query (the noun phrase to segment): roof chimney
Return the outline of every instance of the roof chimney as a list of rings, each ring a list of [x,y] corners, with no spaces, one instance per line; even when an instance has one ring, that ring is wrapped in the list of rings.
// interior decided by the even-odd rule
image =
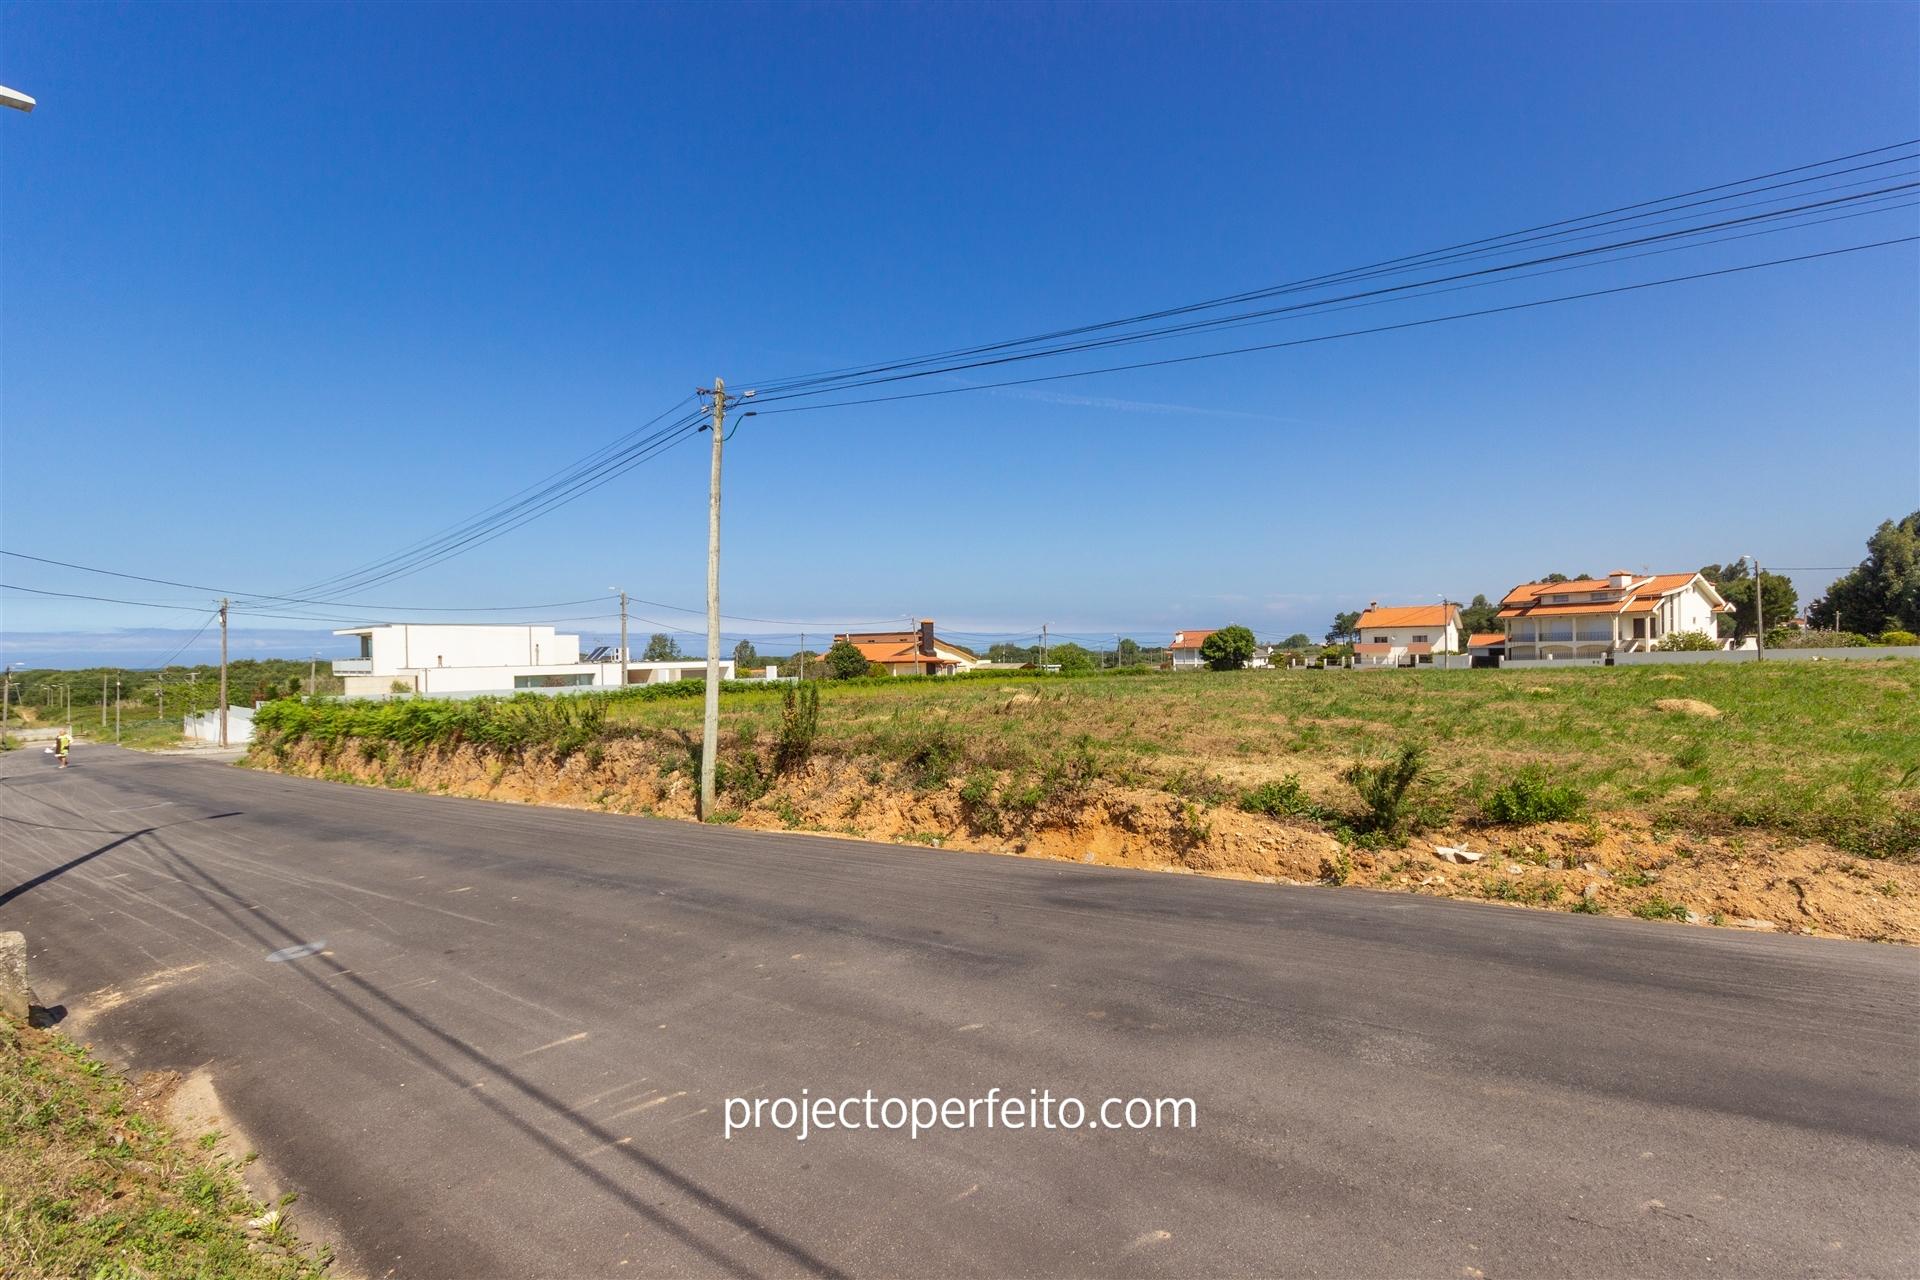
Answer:
[[[1632,580],[1632,575],[1626,570],[1616,569],[1609,574],[1608,582],[1612,588],[1623,589],[1629,585]]]
[[[936,653],[934,639],[934,621],[930,619],[921,619],[919,626],[919,651],[923,656],[933,657]]]

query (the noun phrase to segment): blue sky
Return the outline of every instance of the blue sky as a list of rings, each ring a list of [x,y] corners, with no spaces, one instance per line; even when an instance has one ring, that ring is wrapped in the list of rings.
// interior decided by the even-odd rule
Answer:
[[[1920,10],[1911,5],[1727,6],[72,6],[0,5],[0,80],[40,98],[34,115],[0,118],[0,537],[7,549],[243,592],[284,591],[398,549],[563,466],[722,374],[731,384],[1064,327],[1342,268],[1920,136]],[[1778,565],[1851,565],[1874,524],[1920,505],[1920,275],[1912,245],[1719,280],[1343,342],[1028,388],[749,420],[727,449],[725,599],[729,614],[826,623],[929,614],[957,633],[1168,631],[1240,620],[1267,636],[1323,631],[1337,608],[1497,593],[1547,570],[1677,569],[1753,552]],[[614,583],[650,600],[698,607],[704,595],[704,439],[486,548],[365,596],[404,610],[585,599]],[[194,613],[0,595],[12,657],[152,661],[124,629],[198,626]],[[4,582],[201,607],[205,594],[5,560]],[[1911,209],[1830,229],[1823,246],[1914,233]],[[1701,262],[1792,252],[1784,235]],[[288,635],[263,644],[304,656],[312,641]],[[697,631],[697,616],[636,610]]]

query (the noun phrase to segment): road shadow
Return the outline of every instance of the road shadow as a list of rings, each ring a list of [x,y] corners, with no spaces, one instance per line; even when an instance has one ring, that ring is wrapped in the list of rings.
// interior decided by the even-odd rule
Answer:
[[[689,1229],[486,1092],[473,1089],[471,1075],[456,1070],[415,1043],[368,1008],[350,999],[341,988],[349,986],[384,1011],[428,1036],[467,1063],[490,1073],[522,1096],[595,1143],[600,1154],[612,1153],[650,1174],[720,1220],[730,1237],[748,1236],[780,1255],[787,1264],[828,1280],[845,1280],[846,1273],[724,1198],[622,1140],[622,1136],[577,1113],[564,1102],[378,988],[333,957],[322,953],[286,966],[416,1062],[460,1091],[462,1097],[481,1107],[661,1231],[730,1275],[757,1276],[750,1266]],[[159,840],[163,863],[185,872],[180,882],[242,933],[269,952],[303,941],[257,902],[238,895],[186,855]]]
[[[229,812],[121,833],[119,838],[39,874],[0,893],[0,907],[4,907],[17,898],[85,864],[143,836],[153,834],[167,827],[240,816],[240,812]],[[0,815],[0,820],[46,829],[76,831],[98,831],[93,828],[58,827]]]

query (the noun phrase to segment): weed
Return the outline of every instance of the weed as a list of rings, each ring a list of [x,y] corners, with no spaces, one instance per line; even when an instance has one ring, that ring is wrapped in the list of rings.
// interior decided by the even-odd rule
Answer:
[[[1332,885],[1344,885],[1351,879],[1354,869],[1354,864],[1350,851],[1344,846],[1334,854],[1321,859],[1319,866],[1319,878],[1324,883]]]
[[[1606,914],[1605,909],[1597,899],[1584,897],[1575,900],[1569,910],[1574,913],[1594,915]]]
[[[1613,878],[1616,884],[1622,887],[1631,888],[1645,887],[1654,883],[1654,877],[1637,869],[1630,869],[1615,874]]]
[[[1239,806],[1243,811],[1277,817],[1302,817],[1317,820],[1324,818],[1324,810],[1307,796],[1296,774],[1289,774],[1279,780],[1263,783],[1242,795],[1239,800]]]
[[[1876,887],[1876,891],[1884,896],[1891,897],[1897,897],[1901,895],[1902,890],[1896,882],[1890,880],[1882,883]]]
[[[1377,764],[1356,763],[1347,770],[1345,778],[1354,788],[1364,807],[1362,822],[1365,829],[1391,839],[1401,837],[1414,819],[1413,789],[1426,769],[1423,749],[1417,743],[1408,743],[1390,760]]]
[[[818,732],[820,708],[819,684],[812,682],[799,682],[786,687],[776,743],[774,767],[777,773],[790,773],[802,767],[811,756]]]
[[[1689,743],[1673,755],[1674,764],[1683,769],[1692,770],[1700,768],[1706,764],[1710,757],[1710,750],[1707,743],[1697,740]]]
[[[1668,900],[1657,894],[1646,901],[1632,908],[1632,914],[1637,917],[1649,920],[1667,919],[1685,921],[1690,913],[1684,904]]]
[[[1530,765],[1509,781],[1493,791],[1486,803],[1487,816],[1493,822],[1508,825],[1529,825],[1545,822],[1566,820],[1576,815],[1584,806],[1585,796],[1570,784],[1550,782],[1544,768],[1538,765]]]

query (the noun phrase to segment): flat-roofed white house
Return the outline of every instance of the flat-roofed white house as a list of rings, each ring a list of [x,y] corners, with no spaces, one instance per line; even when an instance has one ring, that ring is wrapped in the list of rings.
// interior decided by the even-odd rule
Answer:
[[[1201,646],[1218,628],[1200,630],[1192,629],[1175,632],[1168,647],[1169,657],[1173,671],[1188,671],[1205,670],[1207,665],[1200,652]]]
[[[1356,628],[1359,639],[1354,646],[1354,666],[1400,666],[1431,662],[1434,654],[1460,653],[1459,606],[1454,604],[1402,606],[1382,606],[1374,602],[1361,614]]]
[[[386,695],[391,693],[464,694],[616,686],[632,684],[705,677],[705,659],[681,659],[668,662],[620,662],[618,654],[603,662],[582,662],[579,635],[560,634],[550,625],[394,623],[336,630],[334,635],[358,639],[359,656],[332,661],[333,673],[341,677],[346,696]],[[734,679],[734,662],[730,658],[721,662],[721,679]]]
[[[1505,657],[1510,660],[1598,658],[1613,652],[1646,652],[1663,637],[1680,632],[1696,632],[1715,638],[1718,616],[1732,608],[1698,572],[1640,575],[1617,569],[1602,579],[1528,583],[1515,587],[1502,600],[1499,616],[1507,635]]]

